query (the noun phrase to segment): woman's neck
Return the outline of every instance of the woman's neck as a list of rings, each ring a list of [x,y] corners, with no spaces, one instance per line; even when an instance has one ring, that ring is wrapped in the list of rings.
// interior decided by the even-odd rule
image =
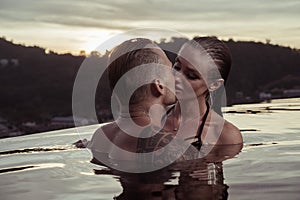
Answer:
[[[200,97],[198,99],[193,101],[191,100],[185,101],[183,106],[180,105],[180,103],[177,103],[175,107],[175,113],[181,113],[181,116],[188,116],[189,119],[190,117],[195,118],[200,117],[200,119],[202,118],[208,108],[207,109],[206,100],[207,99]],[[182,107],[182,111],[181,108],[181,106]]]
[[[201,118],[206,112],[208,108],[209,110],[209,107],[207,105],[206,98],[200,97],[202,98],[198,98],[198,101],[199,111]]]

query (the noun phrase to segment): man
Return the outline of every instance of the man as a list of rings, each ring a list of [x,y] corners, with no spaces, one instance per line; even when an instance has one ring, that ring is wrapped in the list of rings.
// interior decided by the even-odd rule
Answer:
[[[113,49],[110,55],[108,69],[110,86],[113,91],[113,98],[117,104],[112,107],[114,115],[118,115],[116,120],[100,127],[94,134],[91,141],[88,146],[92,151],[94,157],[92,162],[102,164],[105,159],[127,160],[131,161],[136,159],[137,152],[147,152],[157,148],[156,144],[160,144],[164,137],[170,137],[169,134],[160,133],[159,137],[155,137],[156,139],[147,139],[160,131],[163,125],[161,123],[163,117],[168,106],[174,104],[176,100],[174,93],[175,91],[174,78],[171,71],[172,64],[162,50],[150,40],[141,38],[128,40]]]

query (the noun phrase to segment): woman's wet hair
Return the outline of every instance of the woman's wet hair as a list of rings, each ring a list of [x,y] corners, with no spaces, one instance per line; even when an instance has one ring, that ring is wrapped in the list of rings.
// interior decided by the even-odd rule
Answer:
[[[212,59],[218,68],[219,72],[225,83],[228,77],[231,68],[232,60],[231,52],[227,45],[216,37],[212,36],[213,37],[194,37],[193,40],[194,41],[201,46],[201,50],[202,48]]]
[[[196,43],[201,48],[196,48],[198,49],[209,56],[214,63],[218,70],[217,75],[214,74],[216,74],[216,70],[212,68],[212,73],[215,78],[215,79],[220,78],[224,79],[224,84],[225,86],[230,71],[231,69],[232,59],[231,52],[227,45],[216,37],[212,36],[213,37],[194,37],[192,41],[192,43]],[[225,87],[222,85],[221,87],[214,91],[207,94],[207,98],[209,99],[211,106],[214,110],[216,112],[220,115],[222,116],[222,114],[221,107],[224,106],[224,99],[226,99]]]

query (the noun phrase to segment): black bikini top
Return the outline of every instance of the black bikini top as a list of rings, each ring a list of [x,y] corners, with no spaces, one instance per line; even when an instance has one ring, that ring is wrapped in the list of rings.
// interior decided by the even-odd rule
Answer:
[[[204,127],[205,123],[207,119],[207,117],[209,113],[209,106],[208,102],[206,102],[206,106],[207,108],[202,120],[201,124],[198,129],[197,134],[195,137],[198,140],[192,143],[191,144],[199,150],[200,150],[200,149],[202,145],[201,137]]]
[[[201,124],[198,129],[197,132],[196,136],[189,138],[184,139],[186,140],[194,138],[198,138],[196,139],[198,140],[192,143],[191,144],[199,150],[200,150],[200,149],[202,145],[201,137],[207,117],[209,113],[210,107],[209,108],[209,104],[206,100],[206,106],[207,108],[202,120]],[[163,115],[162,121],[165,120],[165,119],[170,112],[175,108],[175,105],[173,105],[166,113],[164,117]]]

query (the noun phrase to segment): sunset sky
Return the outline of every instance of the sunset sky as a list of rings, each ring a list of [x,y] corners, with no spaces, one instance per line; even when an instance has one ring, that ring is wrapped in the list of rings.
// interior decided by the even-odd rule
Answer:
[[[8,39],[18,43],[41,46],[59,52],[78,52],[82,50],[90,51],[109,38],[119,33],[123,33],[131,29],[148,27],[165,28],[176,31],[190,37],[197,35],[215,35],[222,39],[248,40],[265,42],[269,38],[272,44],[277,44],[300,49],[300,0],[294,0],[285,1],[279,0],[267,0],[263,1],[257,0],[248,1],[242,0],[185,0],[142,0],[138,1],[120,0],[96,0],[84,1],[66,0],[62,1],[58,0],[0,0],[0,23],[1,31],[0,36],[4,36]]]

